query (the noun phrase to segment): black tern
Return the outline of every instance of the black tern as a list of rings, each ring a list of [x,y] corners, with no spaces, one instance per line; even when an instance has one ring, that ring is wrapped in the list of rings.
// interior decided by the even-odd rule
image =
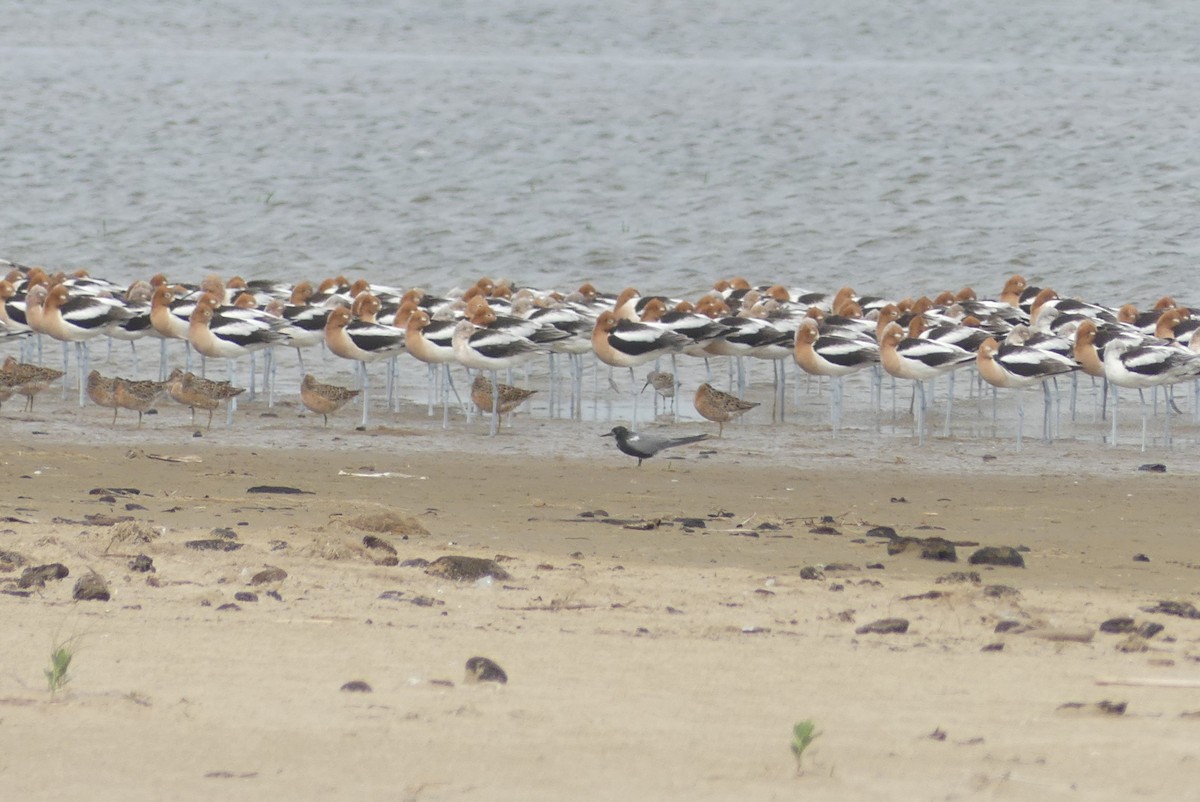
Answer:
[[[623,426],[617,426],[601,437],[614,437],[618,448],[621,452],[637,458],[639,467],[643,460],[654,456],[659,452],[665,449],[701,441],[708,438],[707,434],[676,438],[668,438],[634,432]]]

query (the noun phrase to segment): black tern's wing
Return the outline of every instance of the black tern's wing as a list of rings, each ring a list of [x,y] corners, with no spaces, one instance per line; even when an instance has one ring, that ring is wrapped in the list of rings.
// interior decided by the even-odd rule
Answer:
[[[629,449],[626,453],[644,458],[653,456],[659,451],[672,445],[671,439],[648,434],[629,432],[624,439],[624,443]]]
[[[648,448],[646,441],[646,437],[632,432],[623,432],[616,435],[616,440],[619,450],[626,454],[637,458],[640,460],[654,455],[656,449]]]

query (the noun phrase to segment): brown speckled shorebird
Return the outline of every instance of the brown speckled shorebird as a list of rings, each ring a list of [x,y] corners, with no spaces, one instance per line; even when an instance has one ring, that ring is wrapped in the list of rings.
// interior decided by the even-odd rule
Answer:
[[[653,387],[657,395],[667,399],[674,398],[676,391],[676,383],[674,374],[666,371],[652,370],[647,373],[646,383],[643,386],[643,392],[648,385]]]
[[[168,392],[174,401],[191,408],[193,426],[195,421],[195,412],[198,407],[209,412],[207,429],[211,429],[213,411],[219,407],[221,401],[226,401],[245,392],[245,388],[234,387],[229,381],[215,381],[175,368],[169,376],[166,383]]]
[[[676,417],[676,394],[678,383],[673,373],[655,369],[648,372],[642,389],[643,393],[647,387],[653,387],[655,394],[655,410],[657,415],[657,401],[659,397],[664,398],[664,409],[669,405],[673,417]]]
[[[359,395],[360,391],[329,384],[320,383],[310,374],[305,374],[301,388],[301,399],[304,406],[313,412],[323,416],[324,425],[328,426],[328,415],[334,412]]]
[[[117,377],[114,381],[114,394],[119,407],[133,410],[138,412],[138,428],[142,425],[143,413],[149,410],[167,389],[166,382],[160,382],[144,380],[136,381]]]
[[[758,406],[758,402],[746,402],[732,395],[715,389],[705,382],[697,389],[694,400],[695,409],[702,417],[719,424],[719,437],[723,435],[723,424]]]
[[[63,371],[43,367],[26,363],[20,363],[14,357],[8,356],[0,369],[6,375],[7,383],[14,393],[26,396],[27,402],[24,411],[33,412],[33,399],[36,394],[44,390],[53,382],[59,379],[64,375]]]
[[[514,410],[538,391],[528,390],[501,383],[499,383],[499,412],[503,415]],[[477,375],[472,384],[471,393],[472,402],[484,413],[492,412],[493,393],[492,382],[483,375]]]
[[[103,377],[98,370],[92,370],[87,377],[86,389],[88,397],[96,404],[103,407],[114,409],[113,424],[115,425],[118,412],[120,407],[116,399],[116,379]]]
[[[16,390],[13,385],[11,377],[4,373],[0,372],[0,405],[9,400]]]

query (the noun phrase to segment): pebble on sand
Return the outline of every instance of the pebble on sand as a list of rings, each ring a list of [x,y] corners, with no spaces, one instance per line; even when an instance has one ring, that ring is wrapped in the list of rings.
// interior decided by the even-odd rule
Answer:
[[[110,601],[111,595],[107,583],[101,576],[93,571],[79,578],[74,588],[73,599],[81,601],[93,600],[98,601]]]
[[[924,538],[898,537],[888,541],[887,550],[889,555],[908,554],[916,554],[922,559],[937,561],[957,562],[957,553],[954,544],[945,538],[937,537]]]
[[[1058,712],[1073,714],[1115,716],[1123,715],[1127,708],[1127,702],[1114,702],[1107,700],[1103,700],[1093,703],[1069,702],[1059,705]]]
[[[439,558],[431,563],[426,569],[426,573],[432,576],[442,577],[454,581],[475,581],[485,577],[491,577],[497,580],[507,580],[511,578],[510,574],[498,565],[495,560],[454,555],[448,555]]]
[[[1154,637],[1165,629],[1163,625],[1156,622],[1144,622],[1135,629],[1136,634],[1148,640]]]
[[[286,571],[278,567],[270,566],[253,575],[250,581],[250,585],[259,585],[280,582],[287,578],[288,575]]]
[[[364,547],[385,552],[392,555],[396,555],[398,553],[396,548],[391,544],[381,538],[374,535],[365,535],[362,542]]]
[[[1001,547],[986,547],[978,549],[969,558],[969,563],[973,565],[983,565],[1006,566],[1025,568],[1025,563],[1023,557],[1015,548],[1005,546]]]
[[[1135,622],[1133,618],[1125,617],[1115,617],[1102,622],[1099,627],[1099,630],[1104,633],[1115,634],[1127,634],[1133,632],[1135,626]]]
[[[1200,619],[1200,611],[1193,605],[1189,602],[1163,600],[1151,607],[1146,607],[1142,608],[1143,611],[1151,613],[1158,613],[1177,616],[1192,619]]]
[[[60,580],[69,576],[69,569],[61,563],[55,563],[26,568],[23,572],[17,583],[18,588],[44,587],[45,583],[52,580]]]
[[[855,630],[856,634],[903,634],[907,632],[909,627],[909,620],[901,618],[884,618],[859,627]]]
[[[1115,648],[1120,652],[1127,653],[1137,653],[1149,651],[1149,646],[1146,639],[1136,634],[1130,634],[1124,639],[1117,643]]]
[[[478,656],[469,659],[466,663],[465,683],[495,682],[501,684],[506,684],[508,680],[506,672],[494,661],[488,658]]]
[[[0,550],[0,572],[11,572],[28,564],[28,559],[18,552],[6,550]]]
[[[365,535],[361,544],[372,553],[372,558],[377,565],[390,566],[395,566],[399,564],[396,548],[386,541],[374,535]]]
[[[153,564],[152,558],[144,554],[140,554],[130,561],[129,566],[130,570],[142,573],[155,572],[156,570]]]
[[[187,541],[184,543],[185,547],[195,550],[201,551],[206,550],[231,552],[242,548],[243,544],[222,539],[215,538]]]
[[[959,583],[977,585],[981,584],[982,580],[980,574],[974,571],[968,572],[958,571],[954,571],[939,577],[935,580],[935,584],[946,584]]]

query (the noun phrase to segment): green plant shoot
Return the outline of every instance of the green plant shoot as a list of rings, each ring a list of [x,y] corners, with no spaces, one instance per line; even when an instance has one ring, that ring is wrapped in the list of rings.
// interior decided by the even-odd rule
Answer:
[[[791,749],[797,764],[797,770],[800,771],[802,757],[805,751],[819,734],[815,732],[815,722],[811,720],[806,720],[794,725]]]
[[[69,670],[77,645],[77,638],[72,638],[58,644],[51,653],[49,667],[44,670],[50,692],[53,694],[63,689],[70,680]]]

